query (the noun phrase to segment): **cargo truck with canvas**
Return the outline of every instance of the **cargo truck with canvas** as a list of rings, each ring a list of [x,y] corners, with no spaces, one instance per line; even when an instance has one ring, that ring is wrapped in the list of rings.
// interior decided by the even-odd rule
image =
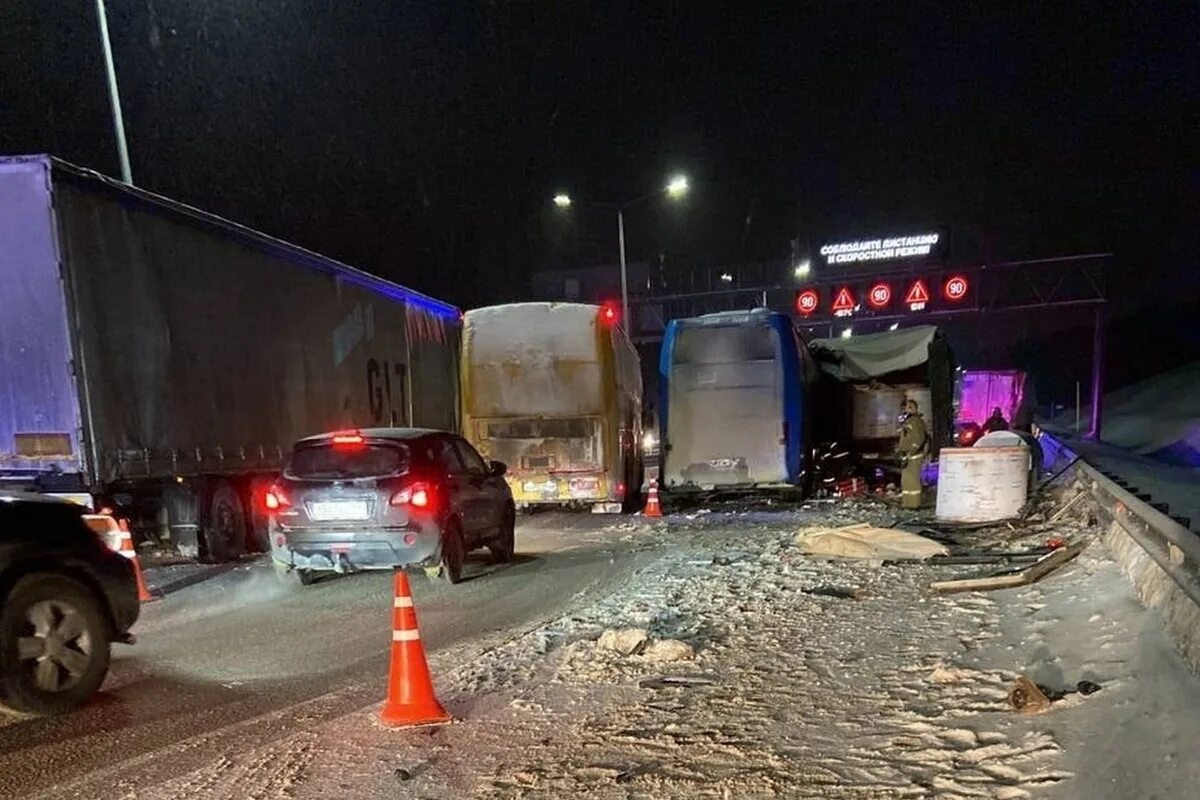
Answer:
[[[221,560],[265,544],[266,516],[260,500],[296,440],[325,429],[389,426],[457,427],[457,363],[461,314],[448,304],[185,205],[114,181],[46,156],[0,158],[0,382],[0,485],[70,496],[132,520],[137,536],[172,543],[184,554]]]
[[[470,311],[464,317],[462,368],[463,434],[484,456],[507,464],[507,476],[517,507],[541,505],[589,505],[596,511],[618,511],[635,497],[643,477],[642,422],[642,382],[638,355],[610,309],[596,305],[542,302],[494,306]]]
[[[867,459],[887,457],[894,448],[899,432],[898,416],[904,401],[910,399],[916,402],[930,432],[932,453],[951,440],[955,359],[944,336],[935,326],[920,325],[894,331],[812,340],[808,346],[819,368],[821,377],[816,392],[820,423],[817,435],[819,442],[836,442],[853,449],[857,455]]]

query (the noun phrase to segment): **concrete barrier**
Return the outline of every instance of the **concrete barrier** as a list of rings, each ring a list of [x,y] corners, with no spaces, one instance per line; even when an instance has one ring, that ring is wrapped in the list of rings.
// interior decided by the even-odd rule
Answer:
[[[1130,579],[1141,601],[1147,606],[1160,612],[1172,636],[1194,670],[1200,671],[1200,537],[1129,491],[1078,456],[1069,446],[1045,431],[1038,432],[1049,471],[1055,472],[1071,466],[1079,483],[1091,493],[1106,530],[1104,540],[1112,555]]]

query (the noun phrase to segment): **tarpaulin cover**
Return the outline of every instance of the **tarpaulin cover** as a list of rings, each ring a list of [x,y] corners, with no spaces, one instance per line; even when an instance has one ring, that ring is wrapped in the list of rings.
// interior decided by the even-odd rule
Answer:
[[[908,369],[926,363],[929,359],[929,347],[937,332],[936,326],[918,326],[899,330],[841,338],[814,339],[810,344],[821,370],[840,380],[865,380]]]

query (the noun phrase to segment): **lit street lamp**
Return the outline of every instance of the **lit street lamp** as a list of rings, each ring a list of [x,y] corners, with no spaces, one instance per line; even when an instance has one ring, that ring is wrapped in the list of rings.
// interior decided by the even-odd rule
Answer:
[[[811,263],[807,259],[794,266],[793,274],[796,279],[804,279],[811,273]]]
[[[107,18],[104,0],[96,0],[96,10],[106,73],[115,136],[122,178],[123,182],[132,186],[133,180],[125,134],[125,130],[108,28]]]
[[[617,217],[621,283],[622,311],[622,324],[626,326],[630,324],[628,297],[628,287],[624,221],[624,211],[631,206],[642,201],[665,194],[673,199],[678,199],[685,195],[690,188],[687,177],[683,175],[675,175],[662,190],[655,191],[620,203],[588,201],[589,205],[616,211]],[[567,193],[560,192],[552,197],[554,205],[561,209],[569,208],[573,201]]]

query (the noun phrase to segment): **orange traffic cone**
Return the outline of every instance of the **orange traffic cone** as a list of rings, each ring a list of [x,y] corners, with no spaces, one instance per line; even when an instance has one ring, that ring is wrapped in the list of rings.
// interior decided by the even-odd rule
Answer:
[[[390,727],[403,727],[444,723],[451,722],[451,717],[436,698],[419,631],[407,574],[402,570],[396,570],[394,580],[393,627],[387,698],[381,712],[382,721]]]
[[[663,517],[658,494],[657,481],[653,479],[650,484],[647,496],[647,501],[644,510],[644,516],[656,518]]]
[[[140,560],[135,549],[127,521],[122,519],[118,522],[120,530],[120,550],[121,554],[132,560],[137,584],[139,602],[146,602],[155,599],[146,586],[140,564]]]

